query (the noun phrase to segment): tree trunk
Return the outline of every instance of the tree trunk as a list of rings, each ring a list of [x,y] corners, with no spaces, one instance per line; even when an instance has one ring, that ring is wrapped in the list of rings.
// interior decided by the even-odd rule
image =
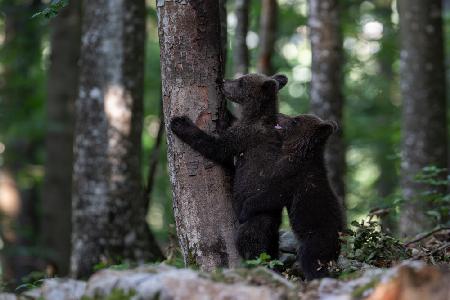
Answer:
[[[227,63],[228,45],[228,36],[227,27],[228,29],[227,22],[227,10],[226,6],[227,4],[227,0],[219,0],[220,10],[220,15],[221,35],[221,40],[223,69],[223,73],[225,74],[225,67]]]
[[[0,236],[3,243],[1,251],[1,280],[9,288],[13,288],[21,283],[22,278],[34,270],[43,268],[42,261],[32,255],[37,245],[38,227],[36,223],[38,199],[34,182],[29,186],[20,185],[20,179],[29,174],[27,168],[31,164],[36,164],[37,145],[40,141],[38,137],[6,134],[2,135],[2,141],[6,146],[2,155],[3,162],[0,168]],[[2,68],[0,81],[1,107],[0,117],[3,133],[7,132],[29,117],[29,108],[40,100],[38,87],[41,74],[38,67],[42,62],[42,51],[41,47],[42,29],[37,19],[30,19],[30,15],[38,9],[41,4],[40,0],[31,1],[4,1],[0,4],[4,19],[3,34],[4,39],[1,50],[0,61]]]
[[[342,116],[343,106],[343,98],[341,89],[342,83],[342,64],[343,56],[341,30],[340,27],[339,5],[337,0],[309,0],[310,17],[309,15],[310,36],[312,51],[312,61],[311,100],[311,111],[318,116],[324,119],[336,121],[341,129],[330,137],[325,153],[325,157],[330,181],[334,190],[344,203],[345,193],[345,186],[344,182],[346,165],[345,160],[345,145],[343,137],[343,120]]]
[[[50,264],[55,265],[58,276],[64,276],[68,274],[70,265],[71,233],[71,198],[73,151],[73,109],[77,95],[78,81],[78,64],[81,34],[81,1],[71,1],[68,6],[60,11],[58,16],[51,23],[51,53],[48,80],[47,121],[45,176],[42,201],[42,242],[48,251]]]
[[[243,75],[248,73],[249,67],[249,52],[246,40],[248,32],[249,22],[249,4],[250,0],[236,0],[235,8],[235,12],[237,20],[237,24],[235,33],[234,52],[233,51],[234,57],[233,56],[234,64],[234,72],[236,77]]]
[[[397,57],[390,54],[397,51],[397,44],[394,42],[396,38],[396,29],[392,21],[392,4],[393,0],[386,0],[378,3],[374,11],[374,17],[383,24],[383,36],[380,42],[381,47],[376,55],[376,59],[380,69],[378,75],[384,80],[379,80],[377,86],[381,90],[375,99],[377,107],[378,115],[374,120],[378,122],[376,131],[385,130],[388,132],[393,132],[397,130],[395,122],[390,121],[399,118],[396,107],[392,103],[397,96],[397,73],[392,69]],[[392,157],[396,150],[396,138],[392,138],[392,133],[388,139],[386,136],[378,136],[374,142],[376,143],[374,157],[380,171],[375,187],[377,191],[377,196],[383,199],[387,199],[392,196],[398,186],[399,179],[396,162]],[[398,223],[392,213],[382,217],[381,222],[383,232],[396,233]]]
[[[432,187],[417,183],[414,179],[415,175],[420,172],[422,168],[431,165],[443,168],[447,167],[447,155],[446,84],[442,14],[442,1],[438,0],[421,1],[417,0],[399,0],[401,47],[401,88],[403,100],[402,139],[402,184],[403,196],[406,202],[401,212],[400,230],[403,235],[414,235],[426,229],[430,225],[425,216],[426,210],[430,208],[424,200],[420,198],[422,192],[433,189]]]
[[[145,0],[100,0],[96,1],[84,0],[83,5],[83,18],[79,96],[75,108],[76,115],[75,138],[74,142],[75,156],[73,179],[73,248],[71,260],[71,270],[74,276],[81,277],[89,275],[93,271],[93,266],[101,262],[109,264],[130,261],[142,262],[162,257],[145,221],[146,205],[141,184],[140,163],[143,99],[144,54],[145,32]]]
[[[272,58],[273,56],[276,38],[277,24],[277,19],[278,7],[277,0],[262,0],[262,7],[260,23],[260,51],[258,65],[258,72],[269,75],[273,74]]]
[[[24,277],[37,270],[43,270],[45,266],[40,258],[33,255],[33,250],[36,250],[37,222],[37,209],[36,204],[38,200],[36,187],[20,190],[11,171],[3,168],[0,172],[0,234],[3,244],[1,261],[2,265],[2,280],[5,289],[14,291],[15,287],[22,283]]]
[[[161,70],[163,81],[163,98],[166,127],[173,116],[187,115],[199,126],[209,132],[214,131],[216,122],[224,116],[225,104],[218,84],[223,79],[223,59],[221,51],[219,5],[218,1],[204,1],[194,0],[187,3],[161,0],[158,4],[160,46],[161,50]],[[239,260],[234,241],[234,235],[236,228],[236,218],[232,210],[229,179],[221,168],[213,164],[174,137],[171,131],[167,129],[168,145],[168,156],[170,175],[173,192],[173,203],[178,235],[186,264],[197,264],[204,270],[210,270],[216,267],[235,266]]]

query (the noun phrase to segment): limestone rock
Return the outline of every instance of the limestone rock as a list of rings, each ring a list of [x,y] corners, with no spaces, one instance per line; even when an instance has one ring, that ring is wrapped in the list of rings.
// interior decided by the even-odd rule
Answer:
[[[281,252],[283,252],[295,254],[297,251],[298,246],[298,242],[295,236],[292,231],[280,231],[280,237],[279,244],[280,242],[279,248]]]
[[[16,295],[12,294],[4,293],[0,293],[0,300],[16,300],[18,299]]]

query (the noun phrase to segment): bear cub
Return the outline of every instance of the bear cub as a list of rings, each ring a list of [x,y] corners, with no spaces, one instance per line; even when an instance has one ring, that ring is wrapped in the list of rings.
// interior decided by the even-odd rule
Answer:
[[[247,219],[258,213],[273,209],[277,209],[286,204],[272,197],[276,191],[289,194],[287,208],[292,229],[299,241],[299,246],[297,258],[307,280],[328,276],[327,265],[332,261],[337,260],[340,250],[339,234],[344,228],[343,208],[340,201],[333,191],[328,180],[324,157],[325,145],[330,135],[338,129],[335,122],[324,121],[314,115],[301,115],[293,118],[288,117],[279,118],[279,122],[284,131],[284,140],[282,148],[282,158],[279,162],[270,176],[266,190],[259,194],[246,201],[240,215],[240,219]]]
[[[241,215],[242,208],[246,200],[259,194],[265,187],[269,175],[275,162],[279,159],[281,154],[282,138],[277,129],[277,92],[287,84],[287,77],[279,74],[271,77],[258,74],[247,74],[237,79],[223,81],[223,93],[227,99],[238,104],[242,107],[242,115],[232,126],[226,129],[218,135],[210,135],[201,130],[186,116],[173,118],[170,125],[171,130],[182,140],[205,157],[230,169],[234,169],[233,196],[232,200],[233,208],[237,216]],[[245,259],[257,258],[261,253],[266,252],[273,258],[278,258],[278,229],[280,225],[282,207],[273,210],[263,211],[245,219],[241,218],[236,240],[236,245],[241,256]]]

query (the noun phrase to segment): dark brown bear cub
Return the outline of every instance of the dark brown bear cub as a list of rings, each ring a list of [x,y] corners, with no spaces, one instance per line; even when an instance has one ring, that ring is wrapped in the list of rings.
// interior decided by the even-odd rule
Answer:
[[[246,200],[263,190],[267,181],[266,177],[270,174],[273,164],[280,158],[282,141],[280,133],[276,131],[277,119],[277,92],[287,84],[287,78],[283,75],[277,75],[270,77],[258,74],[247,74],[235,80],[224,81],[223,91],[226,98],[242,106],[242,115],[240,119],[218,136],[209,135],[202,131],[191,121],[186,117],[178,117],[173,119],[170,125],[172,130],[178,137],[207,158],[228,167],[233,167],[231,163],[234,159],[233,207],[238,217],[241,212],[242,206]],[[236,240],[238,250],[243,258],[248,259],[254,258],[265,252],[274,258],[278,257],[278,230],[281,220],[281,207],[275,210],[265,211],[241,222]]]
[[[323,277],[328,275],[327,267],[328,263],[337,259],[340,251],[339,234],[344,228],[343,209],[339,200],[330,186],[324,160],[324,149],[329,136],[337,129],[337,125],[332,122],[323,121],[314,115],[301,115],[294,118],[287,117],[278,122],[285,129],[284,140],[282,149],[283,157],[277,164],[276,168],[269,178],[265,196],[257,195],[253,198],[246,201],[240,215],[240,219],[248,219],[254,214],[278,208],[285,204],[281,202],[277,203],[276,198],[272,198],[277,189],[280,193],[288,193],[291,200],[287,205],[291,226],[299,241],[298,258],[303,272],[307,280]]]

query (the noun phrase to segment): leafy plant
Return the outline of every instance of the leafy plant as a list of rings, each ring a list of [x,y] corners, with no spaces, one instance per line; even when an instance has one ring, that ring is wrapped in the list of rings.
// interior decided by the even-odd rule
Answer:
[[[32,289],[40,287],[44,281],[47,277],[45,273],[37,271],[35,271],[25,276],[21,279],[22,283],[18,286],[15,289],[16,292],[23,292],[23,291]]]
[[[347,234],[343,236],[344,246],[344,254],[347,258],[361,262],[374,265],[380,267],[389,267],[395,261],[409,258],[411,255],[401,242],[395,238],[385,233],[380,230],[380,224],[370,218],[367,222],[363,220],[360,222],[354,221],[350,224],[357,229],[353,230],[347,230]]]
[[[429,166],[422,169],[420,173],[416,175],[415,180],[417,182],[425,185],[425,191],[421,193],[420,200],[425,200],[430,204],[427,206],[433,208],[426,211],[426,215],[431,218],[435,225],[444,224],[449,222],[450,208],[450,195],[447,189],[450,183],[450,177],[448,174],[448,170],[444,168],[439,168],[435,166]]]
[[[254,267],[261,266],[266,267],[272,269],[276,268],[278,266],[283,266],[282,262],[278,260],[272,260],[270,255],[266,253],[261,253],[259,257],[257,259],[251,260],[247,260],[244,264],[248,267]]]
[[[48,19],[55,17],[61,9],[65,7],[69,4],[69,0],[52,0],[52,2],[46,8],[39,12],[35,13],[32,17],[33,18],[40,17],[44,17]]]

